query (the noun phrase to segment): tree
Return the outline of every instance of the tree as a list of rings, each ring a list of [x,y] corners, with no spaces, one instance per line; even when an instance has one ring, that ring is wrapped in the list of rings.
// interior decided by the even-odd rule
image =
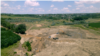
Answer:
[[[11,24],[11,26],[10,26],[12,31],[15,31],[16,25],[15,24]]]
[[[26,30],[26,28],[25,24],[19,24],[16,28],[15,32],[18,33],[24,34]]]
[[[72,19],[76,20],[80,21],[78,20],[83,20],[83,18],[81,17],[75,17]]]

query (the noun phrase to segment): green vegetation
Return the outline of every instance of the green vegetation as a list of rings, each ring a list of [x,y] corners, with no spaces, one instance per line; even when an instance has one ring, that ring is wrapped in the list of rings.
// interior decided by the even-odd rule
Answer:
[[[26,30],[26,25],[24,24],[19,24],[18,26],[14,24],[10,24],[9,22],[5,21],[5,18],[2,18],[1,21],[1,25],[13,31],[14,32],[24,34]]]
[[[15,56],[16,54],[17,53],[13,50],[15,49],[19,46],[20,42],[19,40],[18,42],[5,48],[2,48],[1,51],[1,56]]]
[[[24,41],[23,47],[26,47],[24,48],[28,50],[26,51],[31,51],[32,50],[31,45],[29,42],[29,41],[25,42]]]
[[[24,34],[26,30],[26,28],[25,24],[20,24],[16,27],[15,32],[18,33]]]
[[[26,56],[28,56],[28,53],[26,51]]]
[[[89,23],[89,26],[96,28],[100,28],[100,22],[96,22],[98,23]]]
[[[7,30],[5,28],[1,28],[1,31],[5,30],[3,31]]]
[[[9,46],[15,43],[21,39],[22,38],[18,35],[9,30],[4,29],[6,28],[1,28],[1,48],[4,48]]]

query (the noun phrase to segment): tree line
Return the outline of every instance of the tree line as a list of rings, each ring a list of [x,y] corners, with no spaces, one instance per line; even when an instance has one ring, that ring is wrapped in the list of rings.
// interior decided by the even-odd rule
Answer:
[[[9,29],[14,32],[24,34],[26,30],[26,25],[25,24],[21,24],[17,25],[9,23],[10,22],[5,21],[5,18],[1,18],[1,25]]]

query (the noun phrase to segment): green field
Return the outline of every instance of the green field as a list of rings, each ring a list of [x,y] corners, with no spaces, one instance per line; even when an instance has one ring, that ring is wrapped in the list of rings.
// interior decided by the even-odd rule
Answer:
[[[96,28],[100,28],[100,22],[96,22],[98,23],[89,23],[89,26]]]

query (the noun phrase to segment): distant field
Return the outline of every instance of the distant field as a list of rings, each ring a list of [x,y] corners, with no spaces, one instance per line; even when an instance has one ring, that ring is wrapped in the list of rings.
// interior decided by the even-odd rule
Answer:
[[[98,23],[89,23],[89,26],[96,28],[100,28],[100,22],[96,22]]]
[[[94,19],[89,19],[85,21],[87,22],[100,22],[100,18],[92,18]]]
[[[4,18],[10,18],[14,19],[18,18],[25,19],[38,19],[40,18],[29,17],[23,16],[25,17],[19,16],[12,16],[2,15],[1,18],[3,17]]]

